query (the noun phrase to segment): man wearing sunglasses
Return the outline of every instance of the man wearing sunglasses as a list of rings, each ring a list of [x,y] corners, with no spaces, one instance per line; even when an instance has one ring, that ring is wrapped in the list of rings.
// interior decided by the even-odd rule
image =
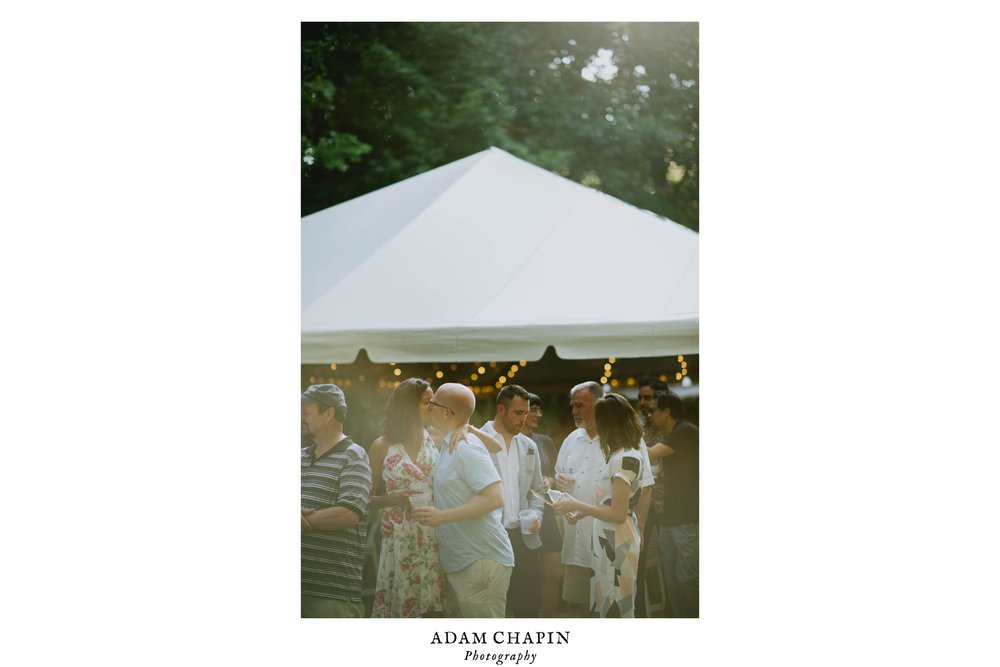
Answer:
[[[475,397],[469,387],[447,382],[439,387],[430,402],[430,421],[432,426],[445,434],[441,452],[434,470],[433,494],[434,505],[414,509],[412,518],[426,525],[435,526],[440,550],[441,563],[461,617],[480,617],[501,618],[505,616],[506,596],[514,560],[511,543],[501,521],[503,497],[500,477],[485,446],[471,432],[464,437],[467,443],[453,449],[450,445],[456,430],[468,423],[475,407]]]

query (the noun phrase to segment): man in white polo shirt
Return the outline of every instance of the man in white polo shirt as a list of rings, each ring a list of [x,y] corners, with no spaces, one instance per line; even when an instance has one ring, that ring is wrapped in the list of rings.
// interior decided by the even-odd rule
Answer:
[[[490,455],[501,478],[503,494],[502,521],[512,545],[515,562],[507,594],[508,615],[517,618],[537,618],[539,603],[539,549],[542,543],[539,534],[544,505],[543,500],[533,495],[532,490],[539,494],[545,492],[536,442],[519,433],[525,422],[530,407],[528,391],[517,385],[507,384],[498,392],[495,418],[483,425],[482,430],[496,438],[503,446],[499,452]],[[527,534],[522,532],[520,516],[522,510],[533,515]]]
[[[588,504],[596,504],[596,482],[602,469],[607,465],[601,447],[596,427],[595,404],[605,394],[600,384],[590,381],[574,386],[570,393],[572,414],[578,428],[567,436],[560,448],[555,467],[557,488]],[[588,617],[590,609],[590,585],[593,542],[593,517],[585,516],[574,522],[566,520],[562,551],[563,573],[563,600],[574,605],[579,616]],[[645,442],[640,441],[640,450],[643,458],[642,491],[636,513],[641,527],[649,507],[651,488],[654,482],[651,474]]]

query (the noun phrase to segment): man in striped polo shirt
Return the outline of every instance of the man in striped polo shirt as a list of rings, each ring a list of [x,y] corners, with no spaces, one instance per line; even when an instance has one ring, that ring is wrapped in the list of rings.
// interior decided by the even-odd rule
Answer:
[[[364,617],[361,594],[369,499],[372,479],[367,452],[342,432],[347,406],[343,391],[334,384],[311,385],[302,395],[302,424],[313,440],[313,444],[301,449],[301,611],[302,618],[329,617]]]

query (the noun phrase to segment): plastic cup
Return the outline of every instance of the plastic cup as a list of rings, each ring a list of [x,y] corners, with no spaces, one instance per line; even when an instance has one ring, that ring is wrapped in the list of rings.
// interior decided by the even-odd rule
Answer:
[[[569,483],[570,488],[575,488],[576,475],[571,472],[566,472],[562,473],[558,473],[556,476],[559,480],[565,483]]]
[[[431,505],[432,495],[428,490],[420,493],[411,495],[409,497],[411,508],[416,509],[420,507]]]
[[[532,510],[528,509],[519,511],[519,516],[521,531],[524,534],[531,534],[529,529],[536,517],[536,513]]]

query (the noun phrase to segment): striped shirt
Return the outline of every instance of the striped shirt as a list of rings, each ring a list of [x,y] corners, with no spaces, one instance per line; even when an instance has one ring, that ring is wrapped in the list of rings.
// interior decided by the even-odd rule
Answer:
[[[301,449],[301,507],[317,510],[333,507],[342,507],[352,511],[360,517],[360,521],[351,528],[339,530],[317,530],[301,535],[301,594],[355,602],[361,602],[362,574],[365,554],[368,508],[372,477],[367,452],[346,436],[336,446],[314,461],[315,445]]]

